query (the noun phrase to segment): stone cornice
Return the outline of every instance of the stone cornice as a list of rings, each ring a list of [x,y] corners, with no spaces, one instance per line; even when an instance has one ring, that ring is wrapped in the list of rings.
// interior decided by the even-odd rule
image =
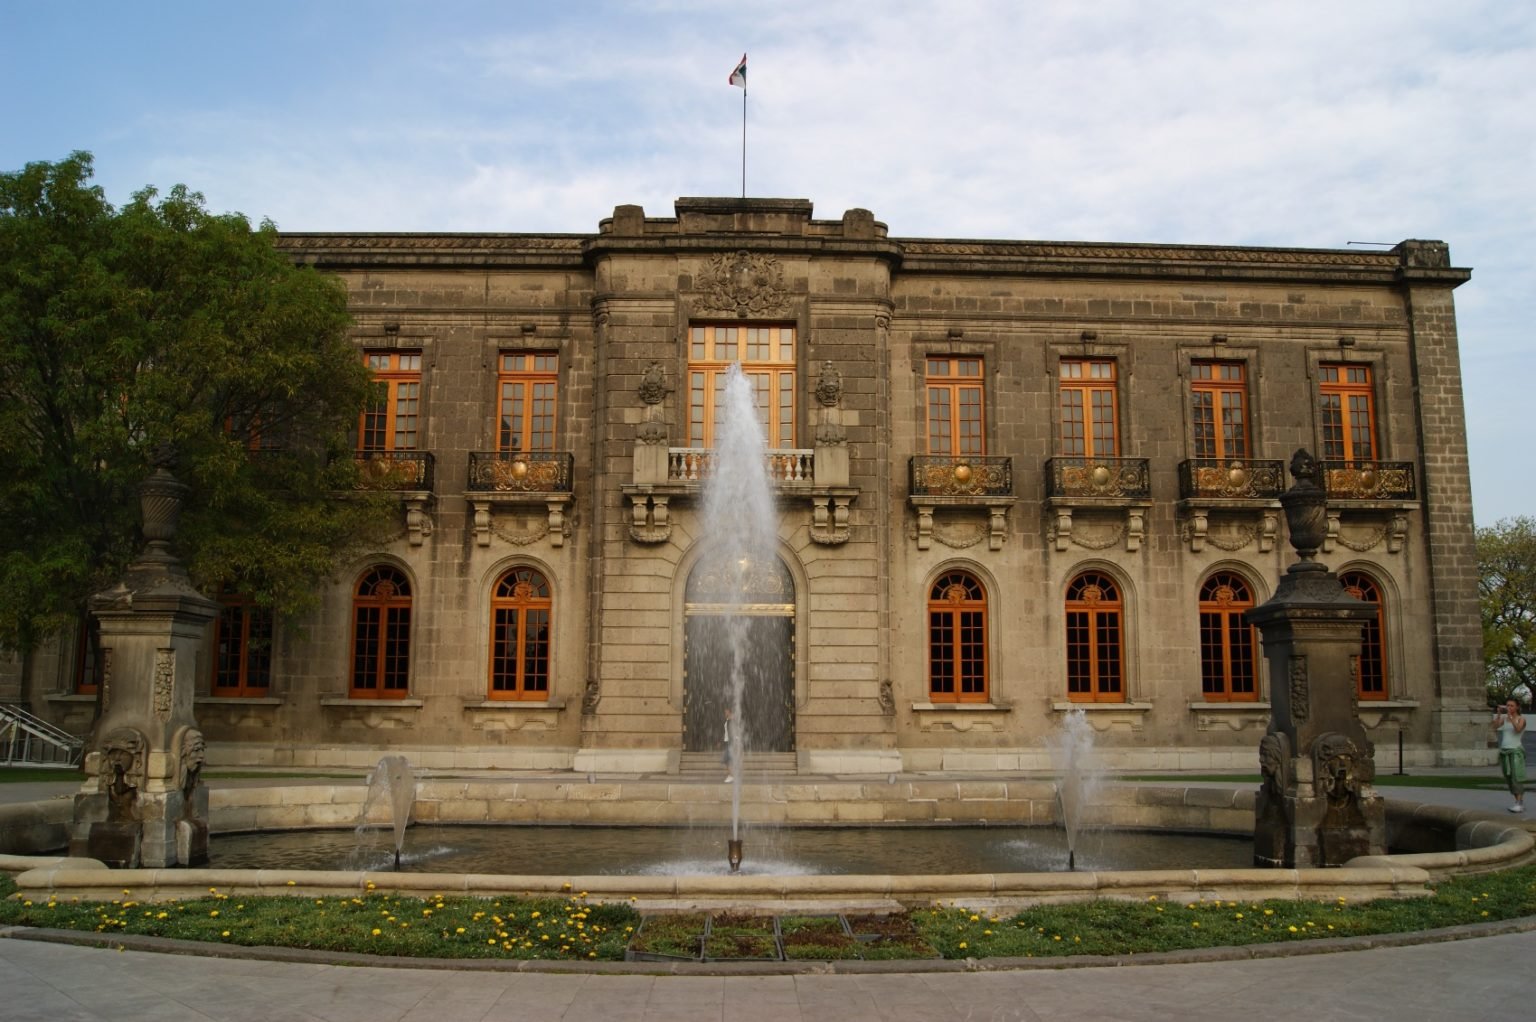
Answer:
[[[610,255],[700,255],[731,251],[770,252],[780,256],[835,256],[885,260],[901,275],[937,275],[1279,281],[1454,287],[1470,279],[1471,270],[1449,266],[1449,255],[1441,243],[1408,241],[1386,251],[1219,246],[945,239],[854,238],[813,234],[794,236],[746,231],[713,231],[701,234],[651,233],[638,234],[388,233],[290,233],[279,235],[278,248],[299,262],[325,268],[419,266],[580,269]]]

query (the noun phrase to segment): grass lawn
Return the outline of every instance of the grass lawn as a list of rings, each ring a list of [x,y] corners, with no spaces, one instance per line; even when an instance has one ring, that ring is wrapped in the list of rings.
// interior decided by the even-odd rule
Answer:
[[[213,889],[204,897],[172,903],[140,903],[129,889],[109,903],[23,900],[10,877],[0,875],[0,924],[84,930],[108,934],[143,934],[237,945],[311,948],[395,956],[620,961],[642,917],[627,905],[591,905],[579,891],[562,898],[402,897],[375,893],[362,897],[231,897]],[[1042,906],[1011,915],[988,915],[953,904],[915,910],[893,921],[916,930],[914,958],[935,949],[945,958],[1026,957],[1140,953],[1408,931],[1536,915],[1536,865],[1491,874],[1446,881],[1428,898],[1366,902],[1264,901],[1105,901]]]

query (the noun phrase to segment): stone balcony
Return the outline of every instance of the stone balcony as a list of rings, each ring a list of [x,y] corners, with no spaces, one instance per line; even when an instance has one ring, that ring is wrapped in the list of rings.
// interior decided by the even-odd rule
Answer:
[[[547,536],[552,546],[561,547],[569,531],[567,511],[573,500],[574,455],[569,452],[543,451],[503,451],[499,452],[470,452],[465,498],[473,508],[473,525],[477,545],[490,546],[493,529],[493,512],[513,513],[530,519],[533,529],[507,538],[519,543],[531,542]]]
[[[1145,532],[1146,511],[1151,505],[1149,460],[1137,458],[1094,458],[1059,456],[1045,461],[1046,505],[1054,517],[1049,534],[1057,551],[1065,551],[1073,544],[1090,549],[1105,549],[1123,540],[1127,551],[1137,551]]]
[[[1181,535],[1193,552],[1200,552],[1208,543],[1222,550],[1234,551],[1256,543],[1260,552],[1271,551],[1277,534],[1280,506],[1278,499],[1285,486],[1283,462],[1237,458],[1189,459],[1178,465],[1180,499],[1178,513],[1182,523]]]
[[[1003,456],[918,455],[909,460],[909,503],[917,513],[916,545],[919,550],[929,549],[935,537],[944,545],[954,547],[969,546],[985,535],[990,550],[1000,550],[1006,538],[1007,513],[1015,502],[1011,458]],[[960,521],[935,523],[936,512],[943,512],[943,517]],[[967,525],[963,519],[978,517],[978,511],[985,521]]]
[[[653,443],[639,442],[634,449],[634,481],[622,488],[631,505],[630,537],[636,542],[646,544],[665,542],[671,535],[671,506],[697,500],[713,468],[717,453],[710,448],[666,447]],[[850,485],[847,445],[820,442],[814,449],[782,448],[765,451],[767,473],[779,497],[806,497],[811,505],[810,537],[819,544],[840,545],[850,536],[850,506],[859,491]]]
[[[431,452],[410,450],[359,451],[354,455],[358,470],[357,490],[391,492],[398,495],[404,508],[406,529],[411,545],[420,546],[433,529],[428,507],[433,497],[435,459]]]
[[[1323,548],[1324,552],[1331,552],[1341,545],[1357,552],[1364,552],[1384,543],[1388,553],[1400,553],[1406,538],[1410,511],[1419,509],[1414,463],[1370,460],[1324,460],[1319,462],[1322,484],[1327,495],[1328,529]]]

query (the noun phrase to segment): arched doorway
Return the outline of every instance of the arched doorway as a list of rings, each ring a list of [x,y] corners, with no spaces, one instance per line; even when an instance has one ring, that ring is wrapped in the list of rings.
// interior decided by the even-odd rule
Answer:
[[[684,594],[684,751],[708,751],[720,749],[725,710],[730,700],[730,678],[739,648],[742,683],[742,714],[736,733],[742,738],[745,751],[784,752],[794,751],[794,584],[789,572],[776,557],[768,565],[704,559],[691,571]]]

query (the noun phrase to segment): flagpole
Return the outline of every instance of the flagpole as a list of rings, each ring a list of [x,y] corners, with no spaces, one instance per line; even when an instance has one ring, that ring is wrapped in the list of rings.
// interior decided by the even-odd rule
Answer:
[[[746,126],[747,104],[747,90],[743,85],[743,117],[742,140],[742,198],[745,199],[746,189]]]

